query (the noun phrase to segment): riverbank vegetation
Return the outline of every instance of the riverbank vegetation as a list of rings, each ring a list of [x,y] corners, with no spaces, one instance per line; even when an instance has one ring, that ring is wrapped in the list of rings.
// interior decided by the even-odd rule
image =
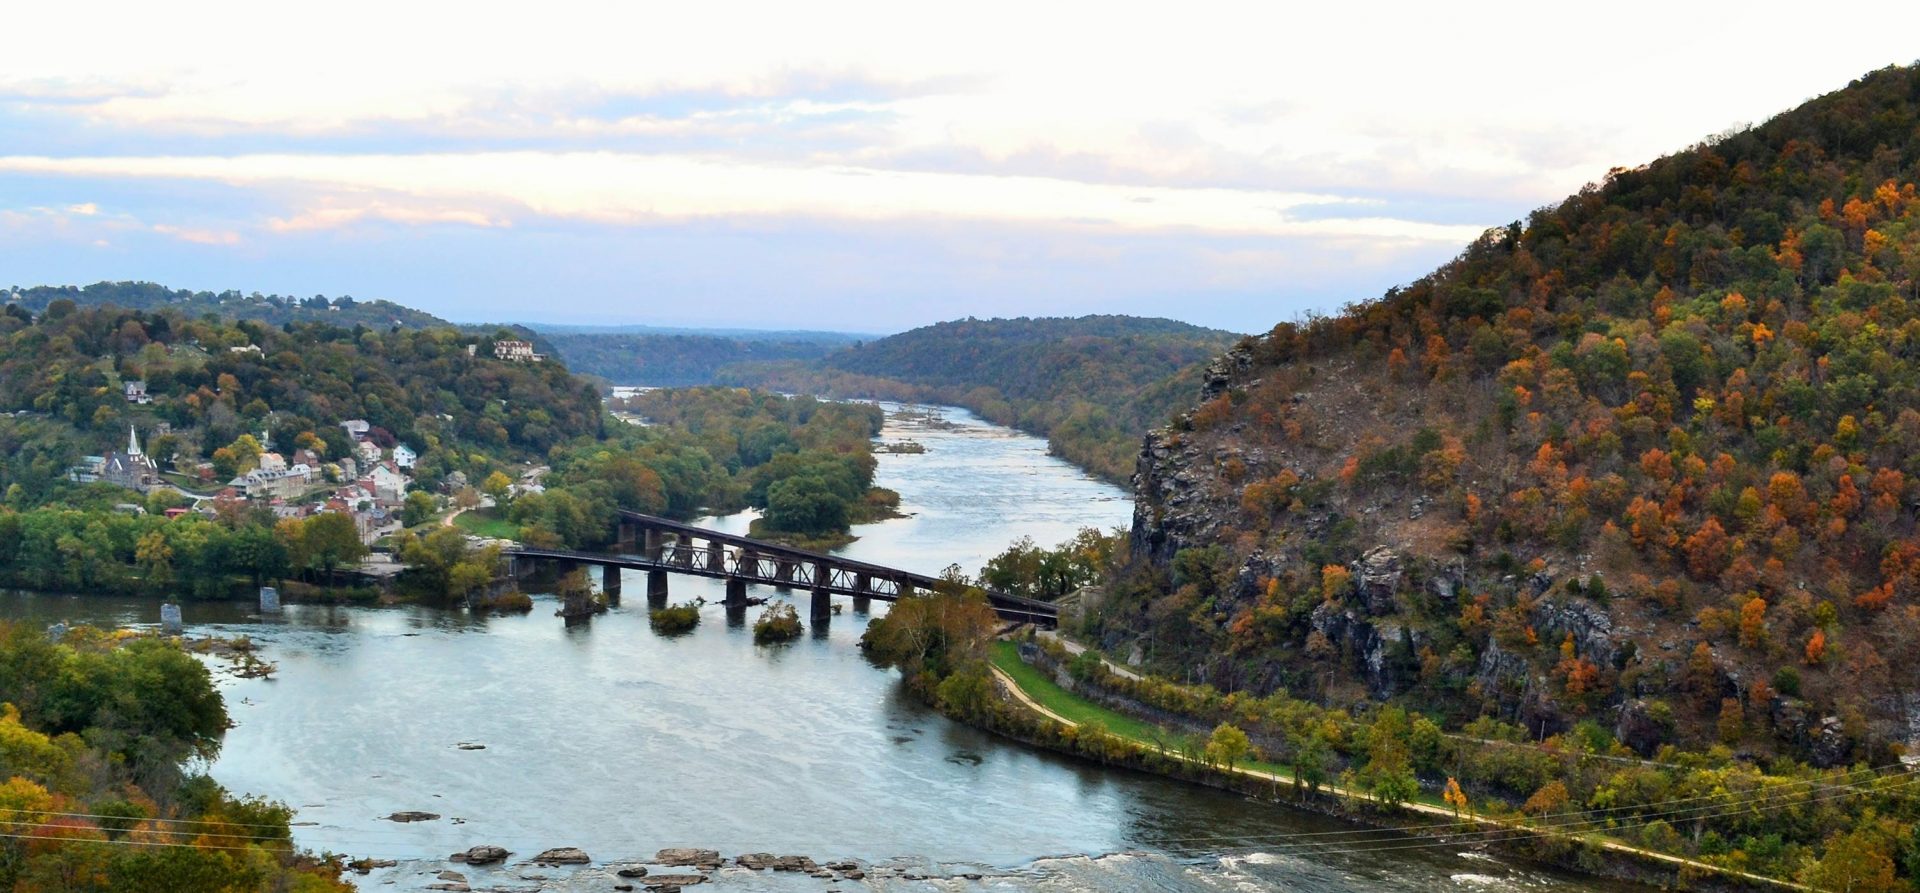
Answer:
[[[745,363],[719,371],[718,382],[845,398],[932,402],[963,406],[986,420],[1047,437],[1052,452],[1110,481],[1124,483],[1133,471],[1141,436],[1183,406],[1199,385],[1202,368],[1241,336],[1169,320],[1116,316],[1091,316],[1079,318],[956,320],[882,338],[837,351],[816,362]]]
[[[423,536],[404,530],[395,539],[393,554],[408,567],[398,584],[404,590],[430,603],[452,604],[475,600],[485,601],[487,607],[518,607],[518,600],[495,602],[482,598],[502,566],[502,548],[496,544],[475,547],[464,532],[454,527],[435,527]]]
[[[0,621],[0,807],[0,889],[86,893],[138,890],[274,890],[303,893],[352,890],[338,879],[342,866],[300,853],[291,845],[290,808],[269,801],[235,798],[205,775],[188,775],[180,768],[187,759],[214,755],[229,719],[205,666],[170,642],[78,627],[55,643],[39,630]]]
[[[358,561],[366,552],[350,519],[324,514],[305,519],[274,520],[270,512],[240,507],[212,518],[190,514],[177,519],[114,510],[116,494],[91,487],[76,502],[18,510],[0,505],[0,585],[27,589],[223,598],[247,587],[285,579],[331,584],[341,569]]]

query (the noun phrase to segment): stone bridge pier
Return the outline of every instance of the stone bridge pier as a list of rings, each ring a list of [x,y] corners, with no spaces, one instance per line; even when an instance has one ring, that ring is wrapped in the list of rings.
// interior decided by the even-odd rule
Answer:
[[[816,561],[814,568],[814,588],[811,594],[810,619],[816,624],[823,624],[829,621],[831,614],[831,594],[828,586],[831,580],[831,569],[827,561]]]
[[[602,592],[605,596],[609,605],[616,605],[620,603],[622,587],[622,570],[618,565],[602,565]]]

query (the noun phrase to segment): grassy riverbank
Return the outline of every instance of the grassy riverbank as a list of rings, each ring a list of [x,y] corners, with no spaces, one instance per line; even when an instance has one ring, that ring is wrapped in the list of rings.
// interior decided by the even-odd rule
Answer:
[[[1741,889],[1810,889],[1801,884],[1649,849],[1600,833],[1601,828],[1572,822],[1565,831],[1556,831],[1552,822],[1531,821],[1519,816],[1464,815],[1425,793],[1399,805],[1401,819],[1412,819],[1416,824],[1395,826],[1409,832],[1420,822],[1437,822],[1433,830],[1462,835],[1468,828],[1505,829],[1525,835],[1539,846],[1553,840],[1563,844],[1586,843],[1588,853],[1606,852],[1621,863],[1610,865],[1569,857],[1575,850],[1560,850],[1557,862],[1600,874],[1643,881],[1651,879],[1633,866],[1654,870],[1664,880],[1712,881]],[[1257,782],[1298,787],[1294,773],[1285,765],[1245,759],[1230,767],[1211,764],[1186,752],[1194,746],[1176,749],[1168,744],[1182,740],[1181,734],[1091,702],[1057,684],[1040,669],[1021,659],[1017,642],[996,639],[989,647],[988,662],[1016,700],[1042,717],[1082,732],[1095,729],[1155,753],[1175,765],[1204,766],[1210,772]],[[1340,813],[1358,820],[1362,818],[1352,807],[1370,803],[1377,816],[1395,815],[1393,810],[1380,811],[1373,795],[1336,783],[1321,785],[1320,792],[1348,804]],[[1519,840],[1488,839],[1484,843],[1520,844]]]

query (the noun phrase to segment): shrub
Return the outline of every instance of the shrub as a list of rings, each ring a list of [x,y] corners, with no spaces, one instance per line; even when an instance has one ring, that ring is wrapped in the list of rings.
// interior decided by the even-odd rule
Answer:
[[[649,611],[649,618],[654,630],[659,633],[672,635],[688,632],[698,625],[700,618],[698,606],[692,603],[680,603]]]
[[[792,604],[782,602],[768,605],[755,622],[753,628],[754,640],[756,644],[767,644],[791,641],[799,637],[804,629]]]

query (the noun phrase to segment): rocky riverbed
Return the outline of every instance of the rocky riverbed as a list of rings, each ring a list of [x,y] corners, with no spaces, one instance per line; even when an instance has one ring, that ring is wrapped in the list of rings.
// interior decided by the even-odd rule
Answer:
[[[873,863],[851,859],[818,859],[805,855],[758,852],[728,856],[709,848],[669,848],[658,851],[651,859],[617,860],[594,864],[591,856],[578,847],[557,847],[524,856],[494,845],[479,845],[451,855],[444,861],[364,861],[352,864],[358,885],[367,890],[387,886],[461,893],[565,893],[577,891],[644,891],[674,893],[695,888],[719,890],[821,890],[896,889],[963,890],[1013,874],[971,865],[939,865],[911,858]]]

